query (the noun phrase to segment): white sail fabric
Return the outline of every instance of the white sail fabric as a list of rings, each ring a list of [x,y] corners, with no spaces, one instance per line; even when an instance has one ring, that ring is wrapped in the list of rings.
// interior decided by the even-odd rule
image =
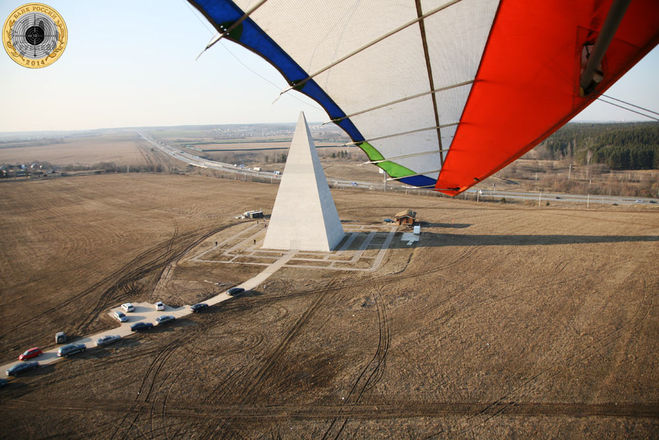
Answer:
[[[414,1],[370,1],[336,0],[329,4],[324,0],[269,0],[250,15],[251,19],[296,61],[310,75],[333,66],[312,78],[347,115],[424,93],[425,95],[350,117],[366,140],[380,138],[369,143],[386,159],[416,152],[437,152],[429,155],[392,160],[415,173],[422,173],[435,180],[441,163],[437,126],[455,123],[459,121],[471,87],[469,84],[436,93],[436,110],[433,105],[428,64],[431,68],[434,90],[474,80],[498,4],[498,0],[420,1],[422,15],[448,4],[444,9],[425,18],[424,24],[429,62],[426,61],[422,36],[417,8]],[[449,149],[456,126],[441,128],[443,155]],[[239,0],[235,2],[245,12],[255,5],[255,0]],[[385,35],[411,22],[415,23],[383,39]],[[380,39],[377,43],[363,50],[358,49]],[[421,129],[427,130],[403,135],[399,134]],[[402,177],[387,170],[394,177]]]
[[[659,11],[656,0],[633,0],[622,10],[606,0],[553,0],[549,1],[505,0],[228,0],[188,0],[208,18],[223,36],[259,54],[279,70],[292,88],[317,101],[375,165],[402,182],[456,195],[491,175],[538,144],[597,98],[659,42]],[[582,87],[580,73],[586,71],[584,49],[606,39],[605,55],[597,61],[603,68],[601,79]]]

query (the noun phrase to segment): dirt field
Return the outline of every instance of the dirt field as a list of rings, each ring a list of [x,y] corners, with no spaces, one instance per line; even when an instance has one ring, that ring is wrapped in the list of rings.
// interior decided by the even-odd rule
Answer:
[[[53,143],[52,139],[45,140],[43,144],[38,141],[30,142],[28,146],[23,145],[13,148],[9,144],[0,148],[0,163],[16,164],[17,163],[48,162],[52,164],[61,166],[70,165],[90,166],[102,162],[113,162],[118,165],[141,165],[146,164],[140,146],[143,142],[136,132],[106,134],[63,138],[60,143]]]
[[[414,207],[423,223],[421,241],[412,246],[396,240],[376,273],[351,273],[287,267],[278,272],[255,291],[167,327],[29,373],[0,390],[0,432],[4,438],[429,438],[657,438],[659,434],[659,311],[657,307],[659,246],[659,212],[655,209],[576,210],[473,203],[467,201],[355,191],[333,191],[339,213],[345,223],[377,223],[403,208]],[[81,335],[114,325],[102,310],[127,300],[156,300],[153,290],[164,272],[171,282],[157,297],[175,305],[198,301],[259,272],[254,266],[177,263],[215,237],[230,237],[250,225],[232,217],[247,209],[271,207],[277,186],[200,177],[126,174],[58,179],[46,182],[1,182],[0,252],[0,344],[5,362],[32,345],[48,345],[58,329]]]

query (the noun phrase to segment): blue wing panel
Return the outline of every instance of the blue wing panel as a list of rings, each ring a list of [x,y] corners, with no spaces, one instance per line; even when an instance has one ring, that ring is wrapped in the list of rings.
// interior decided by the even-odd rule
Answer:
[[[288,54],[286,54],[258,25],[248,18],[241,23],[242,28],[237,40],[231,37],[226,37],[262,56],[281,73],[291,86],[309,76]],[[189,0],[219,31],[220,25],[235,22],[244,15],[243,11],[230,0]],[[339,107],[318,85],[312,78],[300,88],[296,89],[318,102],[327,112],[331,119],[345,118],[345,114]],[[350,137],[355,142],[363,141],[364,137],[349,119],[343,119],[338,124]]]
[[[434,186],[437,180],[428,177],[419,175],[421,176],[413,176],[399,179],[399,181],[409,185],[418,186]]]

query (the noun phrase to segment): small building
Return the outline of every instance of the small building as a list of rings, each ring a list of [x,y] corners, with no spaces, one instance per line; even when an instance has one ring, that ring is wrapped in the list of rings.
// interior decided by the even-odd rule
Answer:
[[[394,217],[395,221],[400,225],[413,225],[416,220],[416,212],[409,209],[397,213]]]
[[[264,218],[263,211],[259,210],[254,210],[252,211],[248,211],[243,214],[244,217],[246,218],[250,218],[254,219],[259,218]]]

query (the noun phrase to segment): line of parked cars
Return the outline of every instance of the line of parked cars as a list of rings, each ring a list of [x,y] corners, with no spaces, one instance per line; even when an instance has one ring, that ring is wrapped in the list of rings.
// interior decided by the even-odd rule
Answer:
[[[23,362],[14,365],[5,371],[8,376],[15,376],[39,367],[39,363],[35,361],[26,361],[44,354],[39,347],[32,347],[19,355],[18,359]],[[66,357],[84,352],[87,348],[85,344],[79,343],[71,343],[60,347],[57,352],[57,357]],[[135,311],[135,306],[131,303],[125,303],[121,305],[121,311],[117,310],[112,313],[113,318],[122,323],[128,321],[127,313],[131,313]],[[121,340],[121,335],[105,335],[97,339],[96,344],[101,347],[109,345]],[[130,328],[132,332],[144,331],[154,327],[153,323],[140,321],[132,324]],[[162,325],[176,320],[176,317],[172,315],[161,315],[156,318],[156,325]],[[196,303],[191,306],[192,313],[198,313],[208,309],[209,305],[206,303]],[[240,287],[233,287],[226,292],[231,296],[236,296],[245,292],[245,289]],[[167,306],[161,301],[159,301],[154,304],[156,311],[165,311]],[[59,332],[56,339],[58,343],[65,342],[66,338],[63,332]],[[0,387],[5,385],[8,382],[2,378],[3,381]]]

